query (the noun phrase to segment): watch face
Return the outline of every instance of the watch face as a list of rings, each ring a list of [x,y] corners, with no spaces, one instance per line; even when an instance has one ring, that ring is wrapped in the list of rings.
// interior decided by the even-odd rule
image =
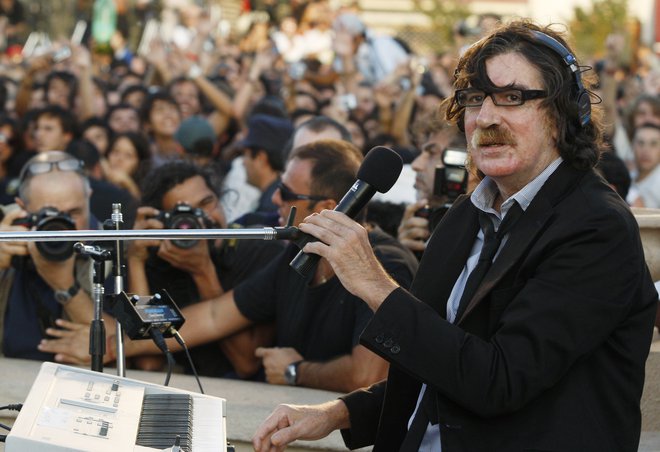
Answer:
[[[60,303],[64,303],[68,301],[71,297],[71,295],[69,295],[68,291],[56,291],[54,294],[56,301]]]
[[[287,384],[291,385],[295,385],[296,383],[296,368],[295,364],[291,364],[286,367],[284,374],[284,377]]]
[[[58,290],[54,292],[54,297],[59,304],[64,304],[71,300],[78,292],[80,288],[80,286],[76,281],[73,286],[67,290]]]

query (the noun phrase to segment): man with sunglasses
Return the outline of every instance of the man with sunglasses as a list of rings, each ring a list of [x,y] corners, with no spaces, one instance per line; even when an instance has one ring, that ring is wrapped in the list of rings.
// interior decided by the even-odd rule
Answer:
[[[387,368],[386,362],[358,343],[358,336],[373,314],[364,302],[348,293],[335,276],[327,261],[321,260],[314,273],[303,279],[288,264],[300,249],[292,242],[268,264],[222,296],[201,302],[183,309],[186,322],[180,332],[190,346],[216,341],[254,324],[275,323],[275,348],[256,348],[256,356],[262,359],[267,381],[274,384],[296,385],[344,392],[371,384],[384,378]],[[321,140],[293,150],[273,199],[278,208],[280,223],[284,224],[292,206],[297,208],[294,225],[310,214],[333,208],[354,182],[363,156],[355,146],[339,140]],[[375,228],[369,234],[374,251],[389,274],[403,286],[408,286],[417,267],[416,258],[392,237]],[[128,356],[158,352],[154,345],[144,340],[126,343],[125,349]],[[60,349],[52,340],[48,350],[59,352],[66,351],[64,343]],[[181,348],[173,341],[167,344],[175,351]]]
[[[637,223],[627,206],[593,169],[598,159],[600,127],[597,111],[592,115],[588,89],[592,80],[582,81],[581,69],[562,36],[548,27],[542,28],[527,21],[516,21],[499,28],[467,49],[457,65],[454,94],[448,101],[447,117],[465,131],[471,163],[483,179],[471,195],[459,198],[433,231],[410,292],[389,279],[371,253],[362,227],[339,212],[327,211],[306,218],[299,228],[319,239],[303,248],[328,260],[347,290],[366,301],[375,314],[361,336],[361,344],[391,362],[388,380],[319,406],[279,406],[254,435],[255,451],[280,450],[293,439],[318,439],[339,428],[350,449],[374,444],[373,451],[574,451],[637,451],[641,427],[640,401],[658,298],[645,263]]]
[[[91,276],[89,261],[75,255],[70,244],[62,242],[48,242],[48,246],[44,247],[45,242],[0,242],[0,320],[3,354],[10,357],[45,360],[52,360],[53,356],[37,350],[37,345],[46,335],[46,329],[55,327],[55,319],[64,318],[87,324],[92,319],[93,309],[90,296],[91,290]],[[63,152],[51,151],[38,154],[27,162],[22,170],[15,209],[6,209],[6,213],[0,224],[0,231],[24,231],[28,227],[36,227],[40,220],[60,222],[55,229],[90,229],[89,199],[91,192],[87,178],[82,174],[82,162]],[[48,211],[56,217],[39,216]]]

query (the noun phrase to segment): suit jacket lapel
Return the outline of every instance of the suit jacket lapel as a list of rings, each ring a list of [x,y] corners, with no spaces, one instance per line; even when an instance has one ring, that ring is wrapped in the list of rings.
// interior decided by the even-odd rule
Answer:
[[[469,197],[465,197],[455,203],[454,207],[447,212],[434,233],[425,251],[417,274],[411,288],[411,292],[435,309],[442,317],[446,318],[446,304],[454,284],[461,272],[468,257],[479,227],[477,216],[477,210],[469,199]],[[424,261],[431,261],[432,265],[424,265]]]
[[[553,215],[554,205],[570,191],[579,180],[578,172],[570,167],[567,163],[563,162],[552,175],[537,194],[532,202],[513,228],[508,238],[479,287],[470,301],[464,306],[459,307],[456,324],[460,324],[476,307],[522,256]]]

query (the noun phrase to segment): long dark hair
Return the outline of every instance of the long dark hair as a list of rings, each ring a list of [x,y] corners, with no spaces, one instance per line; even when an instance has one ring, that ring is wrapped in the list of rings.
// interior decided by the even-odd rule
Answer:
[[[152,162],[151,157],[151,153],[149,143],[145,136],[140,133],[134,132],[125,132],[114,135],[108,146],[108,149],[106,153],[106,159],[112,153],[114,146],[118,140],[125,138],[129,140],[135,149],[138,160],[138,166],[131,176],[139,185],[142,181],[142,179],[150,171]]]
[[[487,90],[496,90],[502,87],[496,87],[488,77],[486,69],[486,62],[495,56],[508,53],[518,53],[539,70],[548,96],[541,101],[541,105],[546,109],[550,123],[555,127],[556,145],[562,158],[578,169],[584,170],[593,167],[598,160],[602,134],[601,115],[599,109],[592,109],[591,121],[583,127],[579,124],[577,98],[578,88],[571,70],[561,59],[559,54],[545,45],[540,44],[530,30],[536,30],[553,37],[569,50],[571,49],[561,35],[548,27],[542,28],[528,21],[515,21],[498,29],[469,48],[460,60],[455,73],[455,89],[462,89],[471,86]],[[463,127],[465,107],[460,107],[453,96],[447,100],[447,118]],[[595,78],[583,75],[582,82],[587,91],[593,86]]]

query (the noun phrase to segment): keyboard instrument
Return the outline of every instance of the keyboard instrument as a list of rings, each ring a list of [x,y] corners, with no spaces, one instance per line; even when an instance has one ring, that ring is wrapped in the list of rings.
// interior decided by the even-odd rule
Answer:
[[[6,440],[5,452],[38,452],[65,451],[113,452],[124,451],[145,452],[162,451],[209,452],[226,451],[226,403],[224,399],[64,365],[44,362],[25,402]]]

